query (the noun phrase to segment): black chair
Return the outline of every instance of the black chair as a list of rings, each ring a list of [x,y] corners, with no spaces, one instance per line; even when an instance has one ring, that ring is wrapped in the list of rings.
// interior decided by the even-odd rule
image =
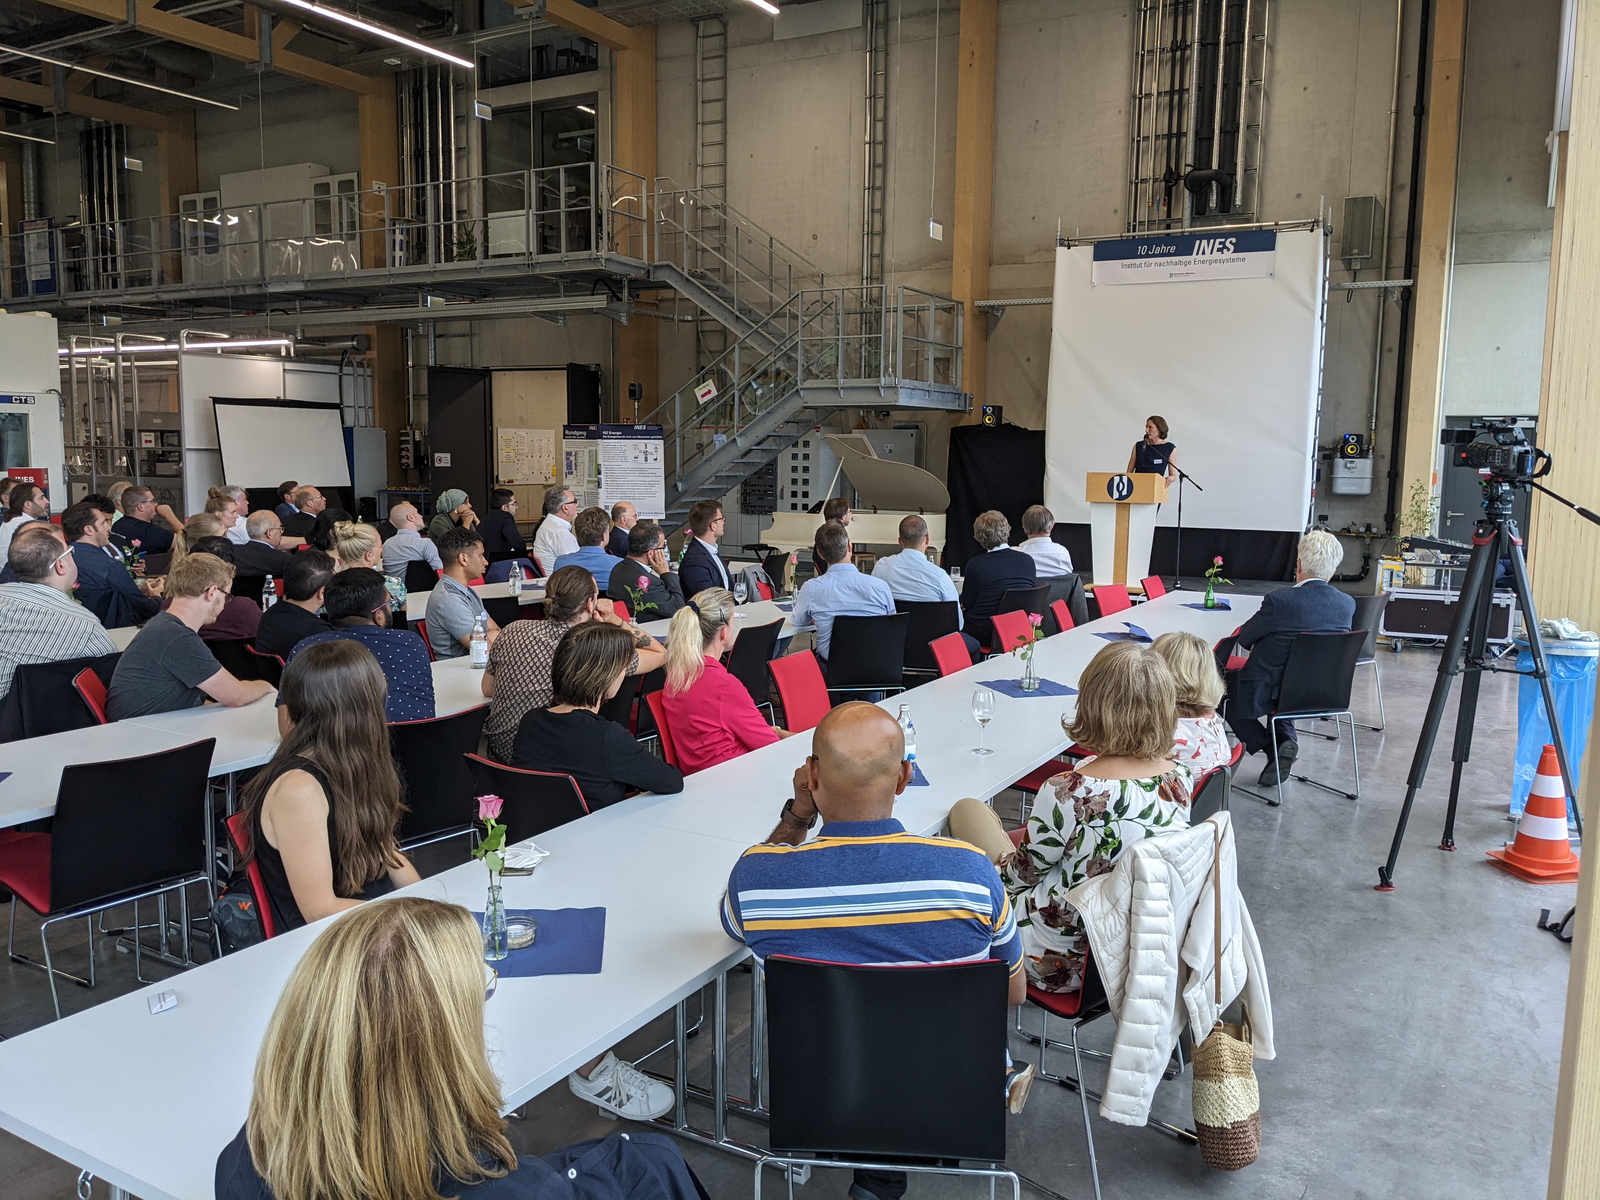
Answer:
[[[772,581],[780,594],[786,594],[788,590],[786,583],[789,552],[779,551],[764,555],[761,564],[763,570]]]
[[[485,597],[483,601],[486,614],[502,629],[514,622],[523,619],[530,619],[533,609],[533,605],[523,606],[518,597]]]
[[[475,794],[463,756],[477,752],[489,707],[482,705],[451,715],[389,724],[392,751],[401,779],[408,811],[403,815],[398,833],[400,848],[406,850],[474,832],[476,816]]]
[[[246,642],[246,648],[259,673],[257,677],[269,683],[275,688],[280,686],[282,673],[286,665],[284,660],[275,655],[257,649],[253,643]]]
[[[511,561],[518,558],[526,557],[526,554],[511,550],[485,552],[486,563],[491,566],[497,563]]]
[[[1379,724],[1375,726],[1364,724],[1360,726],[1375,732],[1382,732],[1386,725],[1380,676],[1376,653],[1376,641],[1389,597],[1387,593],[1356,597],[1351,629],[1365,629],[1366,636],[1356,661],[1356,667],[1371,666],[1380,714]]]
[[[1199,824],[1217,812],[1229,809],[1232,768],[1225,765],[1211,769],[1204,774],[1191,800],[1189,816],[1190,826]]]
[[[645,697],[654,692],[661,691],[665,685],[665,668],[658,668],[640,677],[636,698],[638,702],[634,730],[635,736],[640,740],[656,737],[658,733],[653,713],[648,704],[644,702]]]
[[[910,616],[906,637],[903,675],[938,679],[940,671],[929,644],[938,638],[959,631],[961,626],[959,601],[916,602],[896,600],[896,610]]]
[[[861,692],[896,692],[904,690],[904,665],[907,634],[911,618],[909,612],[880,616],[838,616],[833,619],[826,677],[828,692],[840,691]]]
[[[770,681],[767,665],[774,657],[783,621],[779,620],[758,626],[741,628],[726,662],[727,671],[744,684],[758,708],[771,706]]]
[[[438,585],[438,575],[434,568],[423,560],[412,560],[407,562],[403,580],[408,594],[413,593],[426,593]]]
[[[1045,606],[1046,622],[1052,634],[1061,632],[1051,611],[1051,606],[1058,600],[1065,600],[1075,626],[1080,626],[1090,619],[1087,598],[1082,579],[1075,575],[1041,579],[1037,582],[1048,589]]]
[[[995,611],[997,613],[1023,611],[1033,615],[1044,616],[1051,590],[1049,586],[1036,586],[1032,588],[1020,589],[1011,589],[1002,594]]]
[[[0,842],[0,883],[13,891],[8,954],[11,960],[47,971],[57,1020],[61,1015],[56,983],[57,974],[87,988],[95,985],[93,920],[88,920],[90,949],[88,979],[54,969],[48,941],[49,926],[173,890],[179,891],[186,959],[189,932],[187,886],[205,882],[210,900],[204,833],[208,776],[216,739],[205,740],[148,756],[63,767],[51,833],[20,833]],[[15,904],[18,897],[40,916],[44,964],[14,953]],[[136,908],[135,931],[136,976],[143,981]]]
[[[1014,1198],[1020,1198],[1020,1178],[1005,1168],[1006,1114],[1007,968],[998,960],[943,966],[881,967],[824,963],[772,955],[764,963],[770,1062],[770,1154],[756,1162],[755,1197],[760,1200],[763,1167],[810,1166],[977,1176],[1010,1180]]]
[[[262,595],[265,587],[266,575],[257,575],[235,574],[230,589],[232,595],[249,599],[259,607],[262,607]]]
[[[277,685],[268,666],[268,657],[256,653],[250,639],[220,639],[205,642],[219,665],[241,680],[266,680]],[[281,667],[277,673],[281,678]]]
[[[19,666],[14,671],[11,688],[0,705],[0,743],[89,727],[100,723],[72,683],[81,671],[91,668],[108,688],[120,653]]]
[[[146,568],[145,576],[149,578],[165,575],[169,569],[172,557],[172,551],[156,553],[147,553],[144,560]]]
[[[1302,632],[1295,634],[1284,669],[1277,706],[1268,718],[1274,770],[1279,774],[1276,800],[1244,788],[1239,789],[1273,806],[1281,805],[1283,797],[1276,728],[1278,722],[1328,717],[1336,719],[1335,740],[1342,740],[1342,719],[1348,718],[1351,729],[1351,744],[1355,791],[1349,792],[1296,773],[1293,778],[1353,800],[1359,798],[1359,766],[1355,741],[1355,721],[1349,707],[1356,661],[1367,638],[1366,629],[1337,633]]]
[[[629,675],[624,677],[615,696],[603,702],[598,711],[598,715],[605,719],[615,722],[632,733],[634,728],[633,711],[639,690],[641,677],[637,675]]]
[[[500,818],[506,829],[506,844],[510,844],[537,836],[588,814],[589,809],[576,782],[570,775],[523,769],[498,763],[476,754],[467,754],[465,763],[471,778],[473,795],[495,794],[505,801]]]

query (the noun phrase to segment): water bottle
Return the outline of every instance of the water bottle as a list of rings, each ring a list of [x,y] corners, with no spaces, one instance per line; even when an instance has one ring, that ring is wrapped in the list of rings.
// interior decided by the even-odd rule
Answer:
[[[514,599],[521,596],[523,585],[523,574],[520,564],[513,564],[508,577],[509,593]]]
[[[265,611],[275,604],[278,598],[273,578],[269,573],[265,578],[261,599],[262,610]]]
[[[488,658],[488,644],[486,622],[486,615],[481,613],[475,618],[470,640],[470,648],[471,664],[474,669],[486,669]]]
[[[904,761],[915,763],[916,755],[916,736],[914,726],[910,716],[909,705],[903,703],[899,708],[897,721],[902,731],[904,740]]]

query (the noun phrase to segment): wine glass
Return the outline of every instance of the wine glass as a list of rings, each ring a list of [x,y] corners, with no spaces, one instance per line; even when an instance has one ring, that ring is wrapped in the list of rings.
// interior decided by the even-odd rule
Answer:
[[[972,750],[973,754],[984,755],[993,754],[992,750],[983,746],[984,732],[987,723],[993,718],[995,711],[995,693],[986,687],[978,687],[973,693],[971,705],[973,715],[980,725],[980,746]]]
[[[746,581],[742,577],[733,583],[733,594],[737,604],[742,605],[746,602],[748,591]]]

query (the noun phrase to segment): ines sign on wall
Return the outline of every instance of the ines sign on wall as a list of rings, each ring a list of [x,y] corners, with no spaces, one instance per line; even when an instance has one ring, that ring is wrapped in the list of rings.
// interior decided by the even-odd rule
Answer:
[[[1094,243],[1092,285],[1160,283],[1270,277],[1275,269],[1277,231],[1270,230],[1121,239]]]

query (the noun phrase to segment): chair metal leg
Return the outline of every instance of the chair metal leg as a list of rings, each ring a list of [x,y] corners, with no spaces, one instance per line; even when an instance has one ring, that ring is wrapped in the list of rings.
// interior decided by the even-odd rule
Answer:
[[[1356,791],[1352,792],[1327,784],[1304,775],[1292,774],[1291,778],[1351,800],[1359,799],[1359,767],[1355,742],[1355,719],[1349,709],[1337,714],[1331,714],[1334,718],[1342,740],[1343,718],[1349,718],[1351,728],[1351,748]]]
[[[62,1017],[59,1002],[59,998],[48,940],[48,920],[41,925],[40,931],[45,961],[45,968],[50,984],[55,1017],[58,1022]],[[91,942],[90,949],[91,965],[93,960],[93,947]]]
[[[1070,1035],[1079,1085],[1078,1089],[1095,1196],[1096,1200],[1102,1200],[1095,1147],[1094,1143],[1087,1090],[1083,1083],[1083,1069],[1079,1043],[1079,1024],[1074,1022]]]
[[[1357,666],[1370,665],[1374,672],[1374,681],[1380,715],[1379,724],[1375,726],[1361,723],[1360,727],[1375,732],[1382,732],[1386,727],[1386,718],[1381,683],[1381,673],[1379,669],[1378,661],[1376,657],[1365,663],[1358,662]]]

